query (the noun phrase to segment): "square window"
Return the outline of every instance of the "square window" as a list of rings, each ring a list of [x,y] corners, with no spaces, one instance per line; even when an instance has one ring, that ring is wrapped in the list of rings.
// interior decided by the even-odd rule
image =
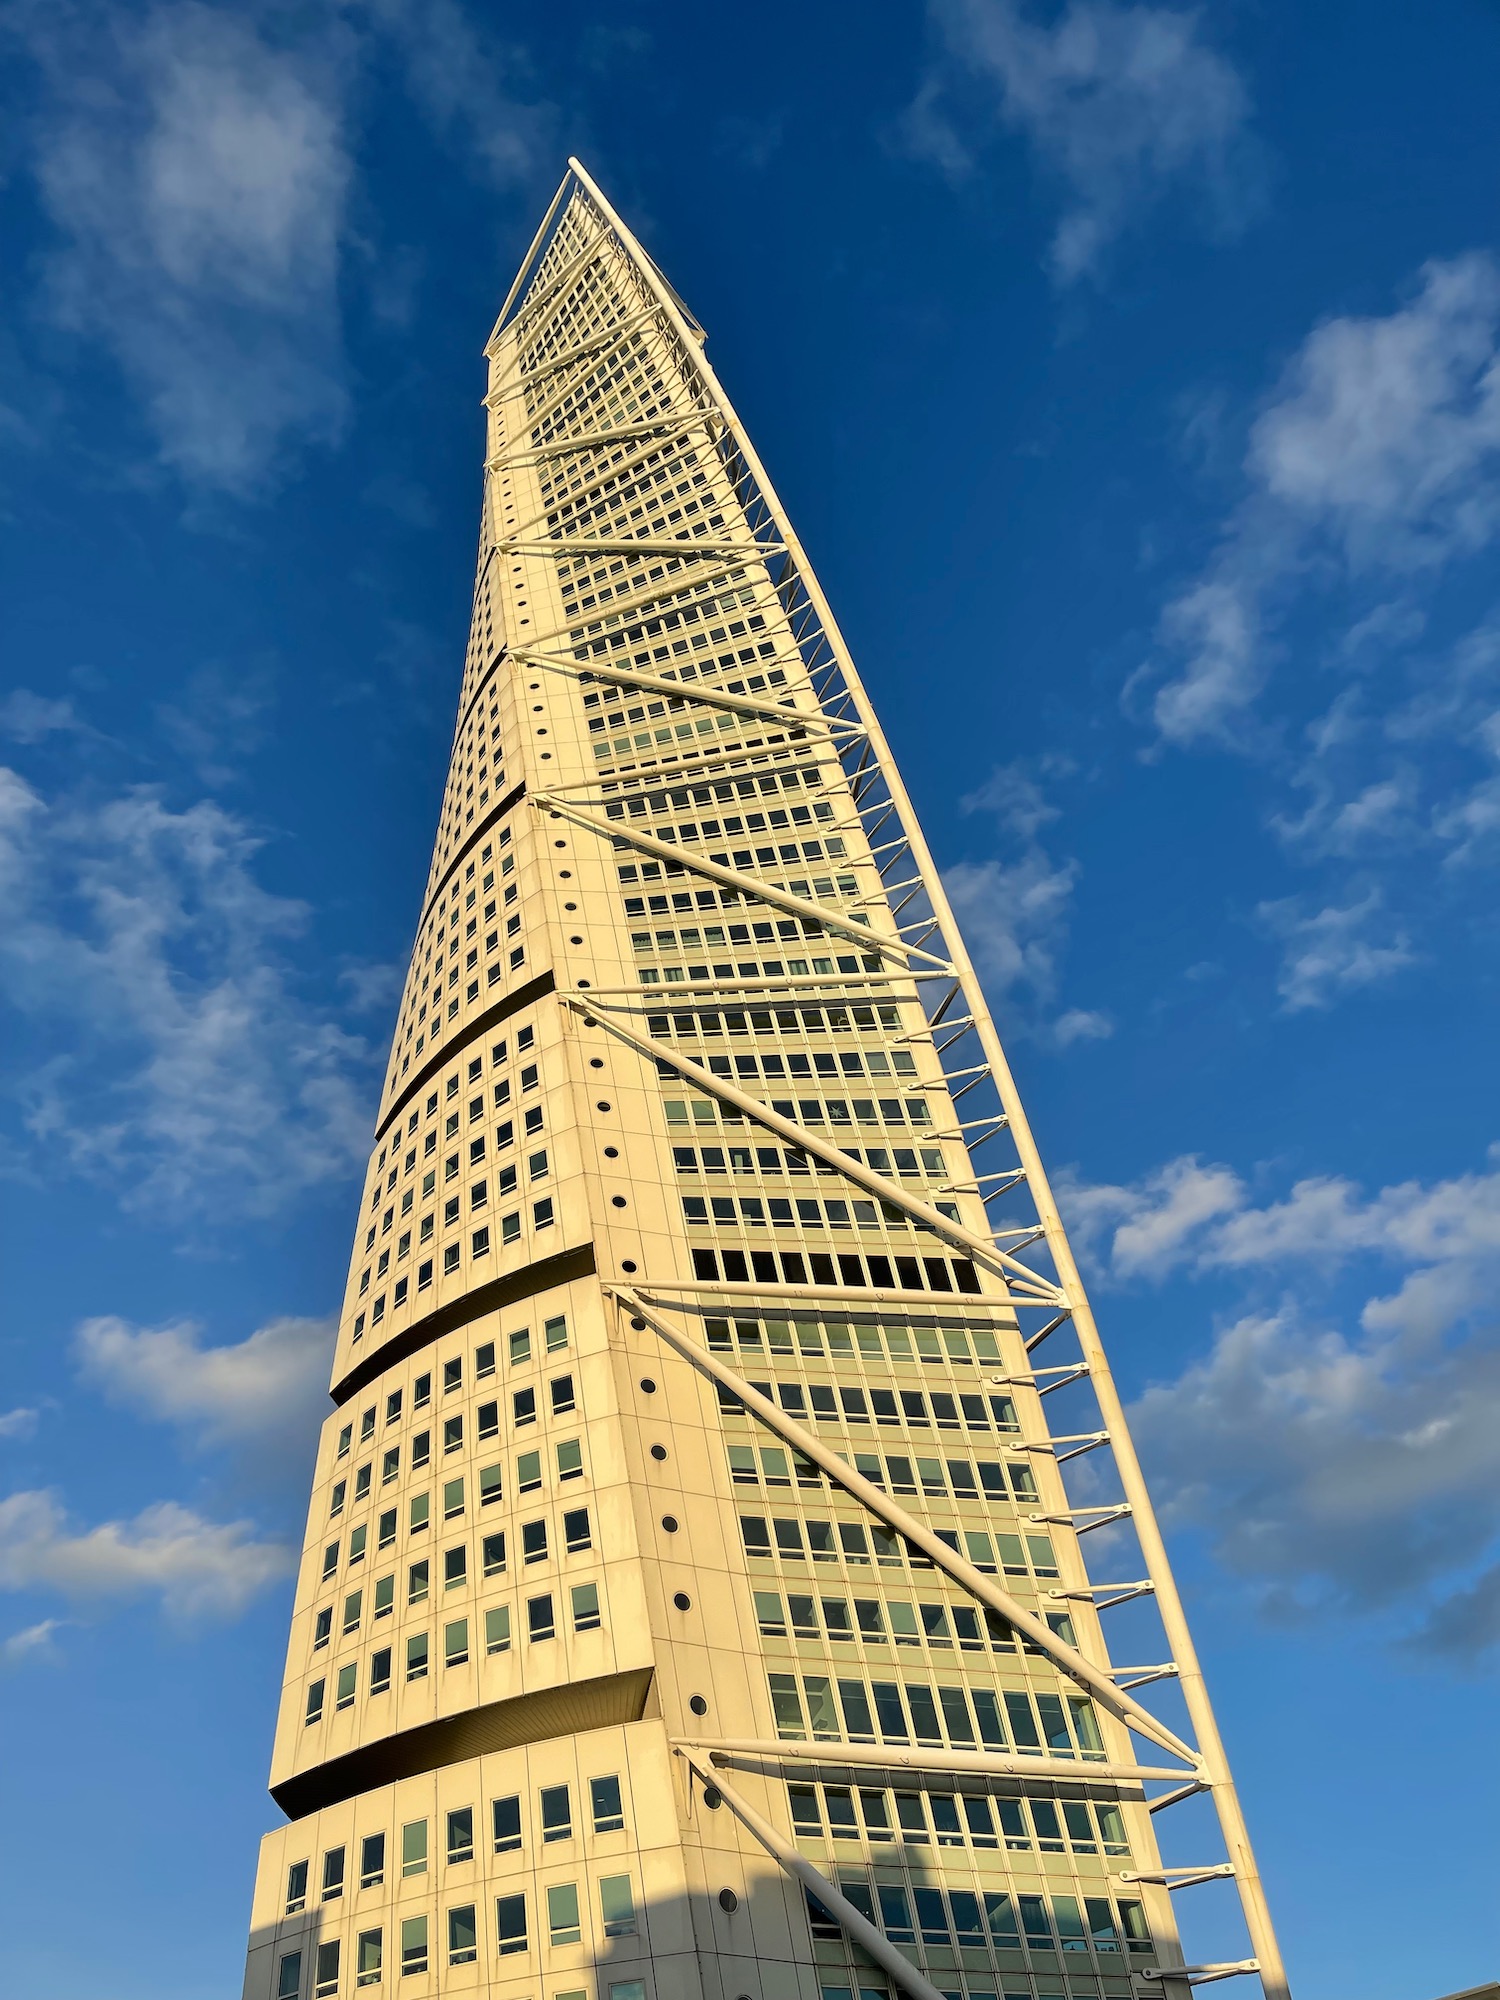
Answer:
[[[599,1834],[621,1830],[624,1824],[620,1782],[616,1774],[590,1778],[590,1799],[594,1833]]]
[[[501,1482],[501,1467],[497,1464],[481,1469],[478,1476],[481,1507],[500,1501],[502,1497]]]
[[[567,1347],[568,1343],[567,1323],[565,1316],[557,1316],[545,1322],[544,1330],[546,1351],[551,1352]]]
[[[536,1422],[536,1391],[533,1386],[514,1392],[512,1397],[513,1411],[513,1427],[521,1427]]]
[[[501,1218],[501,1234],[502,1246],[519,1240],[521,1232],[520,1216],[517,1211]]]
[[[551,1197],[533,1203],[533,1227],[538,1230],[551,1226],[554,1220],[554,1206]]]
[[[544,1518],[522,1524],[523,1562],[529,1564],[545,1561],[548,1555],[548,1545],[547,1524]]]
[[[479,1406],[477,1413],[478,1429],[478,1436],[482,1440],[498,1435],[499,1425],[498,1402],[489,1402]]]
[[[427,1873],[428,1847],[427,1821],[423,1819],[405,1824],[401,1829],[402,1873],[403,1878]]]
[[[559,1481],[566,1481],[582,1476],[583,1469],[581,1445],[577,1440],[560,1441],[556,1447],[556,1455]]]
[[[589,1513],[587,1507],[566,1512],[563,1517],[563,1525],[566,1548],[570,1554],[591,1548],[591,1529]]]
[[[474,1231],[471,1240],[471,1254],[477,1258],[488,1254],[490,1247],[490,1233],[488,1225]]]
[[[574,1385],[572,1375],[555,1378],[550,1384],[550,1392],[553,1416],[572,1411],[575,1407]]]
[[[484,1574],[487,1578],[505,1571],[506,1565],[505,1533],[501,1531],[483,1537],[482,1551]]]
[[[541,1455],[539,1451],[529,1451],[519,1455],[517,1461],[518,1493],[523,1494],[541,1489],[541,1475]]]
[[[508,1337],[510,1366],[513,1368],[524,1364],[529,1361],[531,1353],[529,1329],[522,1329],[512,1333]]]

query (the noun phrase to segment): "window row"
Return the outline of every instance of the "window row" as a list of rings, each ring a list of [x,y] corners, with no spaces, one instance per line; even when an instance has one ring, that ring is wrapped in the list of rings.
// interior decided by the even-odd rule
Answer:
[[[397,1217],[394,1203],[386,1209],[378,1224],[370,1224],[365,1241],[365,1255],[373,1249],[377,1235],[389,1236]],[[507,1119],[498,1124],[490,1136],[496,1156],[508,1150],[516,1141],[515,1120]],[[538,1105],[525,1111],[522,1136],[527,1142],[541,1135],[544,1123],[544,1109]],[[486,1161],[486,1134],[469,1141],[467,1164],[471,1170]],[[462,1148],[443,1159],[443,1180],[447,1184],[458,1178],[462,1163]],[[420,1198],[425,1201],[437,1191],[437,1167],[424,1174],[420,1188]],[[399,1211],[402,1221],[410,1216],[419,1191],[410,1186],[403,1193]],[[422,1219],[421,1242],[427,1242],[432,1234],[432,1217]],[[389,1251],[383,1253],[376,1275],[382,1277],[389,1266]],[[429,1132],[427,1157],[436,1152],[437,1132]],[[404,1256],[410,1247],[410,1234],[402,1237],[399,1254]],[[508,1185],[502,1184],[501,1193],[515,1186],[513,1170]],[[509,1089],[509,1082],[496,1087],[496,1095]],[[483,1099],[472,1100],[482,1108],[475,1116],[483,1117]],[[360,1283],[364,1290],[370,1274],[367,1269]],[[457,1113],[451,1121],[456,1127]],[[536,1065],[527,1067],[534,1073]]]
[[[980,1296],[978,1272],[970,1259],[956,1257],[866,1254],[847,1251],[833,1253],[762,1249],[693,1247],[692,1253],[694,1278],[715,1282],[806,1285]]]
[[[1030,1467],[1015,1461],[987,1461],[855,1452],[854,1469],[879,1488],[898,1494],[951,1498],[957,1501],[997,1501],[1004,1504],[1037,1503],[1037,1489]],[[730,1445],[726,1449],[733,1483],[774,1487],[790,1487],[794,1471],[800,1487],[821,1487],[828,1477],[810,1459],[779,1445]],[[1039,1534],[1027,1536],[1030,1568],[1040,1575],[1058,1574],[1049,1536]],[[1016,1573],[1026,1574],[1028,1563],[1021,1558]],[[1008,1570],[1016,1565],[1006,1556],[1002,1562]]]
[[[590,1545],[588,1508],[577,1508],[563,1515],[565,1542],[570,1553]],[[542,1487],[540,1451],[519,1454],[517,1461],[517,1495]],[[541,1517],[520,1527],[528,1561],[545,1559],[547,1550],[547,1520]],[[466,1500],[464,1479],[456,1478],[443,1484],[442,1497],[444,1523],[464,1518]],[[431,1494],[425,1492],[411,1497],[408,1510],[408,1534],[424,1534],[431,1521]],[[467,1543],[444,1550],[444,1568],[449,1588],[467,1580]],[[502,1498],[499,1466],[480,1469],[476,1498],[481,1509]],[[582,1476],[581,1446],[574,1440],[558,1446],[559,1481]],[[376,1553],[395,1546],[399,1511],[393,1508],[382,1512],[377,1521]],[[364,1562],[369,1550],[368,1523],[350,1531],[346,1571]],[[505,1564],[504,1534],[485,1538],[484,1574],[499,1574]],[[338,1573],[341,1543],[335,1540],[324,1548],[321,1580],[326,1583]],[[417,1588],[417,1569],[426,1570],[426,1559],[412,1570],[412,1589]],[[379,1599],[382,1580],[377,1580],[376,1594]],[[408,1596],[408,1603],[421,1601],[417,1596]]]
[[[707,1344],[713,1352],[732,1352],[736,1345],[747,1359],[760,1359],[764,1353],[828,1356],[835,1361],[854,1356],[892,1363],[966,1367],[999,1364],[1003,1357],[992,1324],[946,1318],[918,1321],[909,1314],[884,1318],[874,1313],[862,1313],[851,1319],[830,1316],[786,1319],[737,1318],[732,1322],[712,1316],[704,1321]]]
[[[792,1823],[799,1836],[880,1844],[898,1840],[905,1845],[969,1846],[973,1848],[1087,1855],[1125,1856],[1130,1853],[1122,1812],[1117,1804],[1035,1797],[992,1796],[982,1791],[892,1790],[792,1783],[788,1787]]]
[[[753,589],[726,590],[695,603],[680,592],[674,608],[654,611],[644,616],[639,605],[626,612],[615,610],[589,621],[588,625],[571,627],[568,635],[575,660],[581,661],[637,645],[642,640],[704,622],[735,607],[746,610],[756,601]],[[672,650],[723,645],[728,640],[748,640],[753,644],[767,628],[764,614],[752,610],[747,617],[728,618],[722,626],[710,626],[706,634],[692,633],[687,641],[675,642]],[[664,573],[659,565],[650,572],[654,580]]]
[[[878,972],[883,966],[878,954],[857,955],[851,951],[830,956],[707,963],[665,966],[659,969],[643,967],[638,970],[638,982],[644,986],[704,982],[709,980],[802,978],[811,975],[829,977],[836,973]],[[811,925],[806,925],[807,934],[816,935]]]
[[[932,1225],[914,1218],[891,1203],[870,1198],[839,1199],[814,1197],[685,1195],[681,1198],[684,1216],[690,1228],[714,1226],[756,1230],[765,1229],[807,1231],[902,1231],[935,1234]],[[961,1220],[956,1202],[940,1199],[932,1206],[953,1221]]]
[[[537,1385],[513,1391],[510,1398],[512,1427],[520,1430],[538,1421]],[[574,1377],[570,1374],[553,1378],[547,1386],[551,1415],[555,1418],[576,1411]],[[478,1440],[483,1441],[499,1436],[501,1403],[498,1399],[479,1404],[475,1413]],[[399,1444],[383,1450],[380,1463],[380,1484],[382,1488],[400,1479],[402,1450]],[[464,1416],[459,1414],[442,1421],[443,1454],[461,1449],[464,1442]],[[356,1505],[371,1495],[375,1467],[373,1459],[354,1469],[352,1503]],[[410,1468],[415,1471],[430,1463],[432,1432],[425,1430],[412,1436],[410,1443]],[[330,1518],[343,1511],[349,1483],[342,1478],[334,1483],[330,1497]],[[498,1497],[498,1468],[492,1468],[496,1475],[490,1497]],[[348,1446],[341,1446],[341,1457]]]
[[[961,1750],[1013,1748],[1018,1754],[1099,1760],[1105,1753],[1090,1700],[1081,1695],[969,1686],[937,1686],[915,1681],[891,1682],[772,1672],[767,1676],[778,1737],[793,1740],[915,1743]]]
[[[846,844],[841,837],[829,836],[824,840],[808,840],[781,844],[776,851],[782,865],[797,865],[799,861],[817,865],[825,862],[845,862],[847,858]],[[628,919],[669,914],[669,899],[666,895],[655,894],[648,897],[628,896],[624,899],[624,913]],[[719,902],[719,891],[702,889],[686,900],[672,897],[670,907],[685,910],[730,907]],[[718,830],[716,825],[711,835],[705,828],[705,837],[718,838]],[[806,809],[802,808],[803,823],[807,823]],[[729,891],[733,895],[738,899],[738,891]],[[775,678],[782,681],[785,677],[778,674]]]
[[[570,1345],[566,1315],[557,1315],[544,1321],[541,1342],[534,1354],[531,1329],[520,1328],[505,1336],[503,1343],[485,1342],[474,1348],[472,1381],[476,1384],[496,1376],[499,1346],[503,1346],[510,1369],[520,1369],[545,1356],[565,1350]],[[413,1415],[431,1405],[434,1375],[426,1370],[414,1379],[409,1407],[400,1388],[390,1391],[385,1398],[384,1419],[386,1428],[400,1421],[406,1411]],[[462,1392],[465,1380],[463,1356],[457,1356],[444,1360],[441,1372],[443,1397]],[[376,1434],[378,1404],[370,1404],[359,1417],[359,1443],[363,1448]],[[337,1457],[342,1459],[350,1454],[354,1437],[354,1423],[344,1425],[338,1434]]]
[[[845,1384],[802,1383],[780,1379],[772,1381],[751,1381],[751,1385],[801,1423],[810,1415],[816,1422],[836,1424],[846,1428],[875,1425],[886,1428],[1016,1432],[1019,1427],[1012,1398],[1005,1395],[894,1390]],[[719,1399],[725,1411],[741,1407],[723,1391]],[[1014,1469],[1017,1475],[1027,1470],[1018,1464]]]
[[[772,1034],[778,1032],[789,1035],[858,1032],[879,1028],[893,1031],[900,1026],[899,1010],[895,1005],[863,1006],[808,1005],[779,1003],[774,1007],[706,1009],[701,1007],[647,1015],[648,1034],[659,1039]]]
[[[581,1944],[586,1926],[577,1883],[552,1885],[543,1892],[547,1945],[557,1947]],[[637,1923],[631,1876],[620,1875],[599,1880],[599,1924],[604,1939],[636,1935]],[[457,1966],[475,1963],[479,1955],[477,1906],[471,1903],[445,1911],[446,1965]],[[356,1932],[352,1957],[355,1988],[378,1985],[395,1966],[385,1965],[385,1926],[375,1926]],[[400,1974],[404,1977],[429,1973],[433,1957],[429,1943],[430,1917],[421,1914],[398,1920]],[[530,1951],[525,1893],[496,1899],[496,1946],[501,1957]],[[343,1939],[328,1939],[314,1946],[312,2000],[329,2000],[340,1991]],[[277,1976],[277,2000],[298,2000],[303,1993],[303,1952],[299,1949],[280,1955]],[[644,2000],[644,1981],[611,1982],[609,2000]]]
[[[893,1598],[855,1598],[851,1603],[842,1597],[817,1597],[803,1593],[781,1593],[756,1589],[753,1594],[758,1629],[763,1636],[799,1638],[874,1646],[923,1646],[932,1651],[1015,1652],[1016,1636],[1008,1621],[992,1609],[971,1604],[919,1603]],[[1068,1614],[1050,1614],[1047,1623],[1069,1644],[1074,1643]],[[1029,1641],[1022,1650],[1034,1654],[1041,1650]]]
[[[837,1887],[868,1921],[879,1924],[893,1944],[911,1946],[918,1942],[945,1947],[984,1948],[987,1940],[998,1951],[1020,1951],[1023,1940],[1030,1951],[1088,1952],[1091,1948],[1107,1963],[1119,1964],[1122,1952],[1145,1955],[1153,1950],[1142,1904],[1136,1900],[1051,1895],[1012,1895],[1004,1892],[951,1890],[880,1882],[873,1887],[840,1871]],[[814,1938],[833,1940],[844,1936],[835,1918],[807,1891],[807,1904]]]
[[[425,1632],[407,1635],[401,1648],[392,1645],[375,1649],[369,1657],[367,1693],[372,1696],[389,1692],[399,1653],[404,1659],[404,1679],[408,1684],[426,1678],[434,1661],[432,1636]],[[567,1594],[567,1610],[573,1632],[584,1633],[601,1629],[603,1621],[600,1587],[594,1581],[571,1586]],[[504,1605],[488,1608],[474,1628],[474,1645],[482,1641],[486,1658],[510,1651],[512,1643],[512,1606]],[[559,1613],[553,1593],[546,1593],[525,1600],[527,1642],[542,1643],[556,1639]],[[441,1628],[441,1661],[446,1670],[466,1666],[471,1660],[471,1622],[467,1616],[444,1622]],[[334,1713],[353,1707],[358,1696],[359,1662],[340,1664],[334,1676],[332,1703]],[[328,1678],[325,1674],[308,1683],[303,1724],[309,1726],[322,1722],[329,1699]]]
[[[573,1840],[575,1829],[572,1787],[566,1783],[538,1788],[536,1826],[543,1846]],[[605,1773],[587,1780],[588,1822],[596,1836],[619,1831],[625,1826],[619,1776]],[[474,1861],[475,1855],[475,1808],[467,1806],[449,1810],[442,1820],[445,1859],[449,1867]],[[494,1853],[518,1851],[523,1845],[521,1794],[492,1799],[490,1817]],[[409,1821],[400,1829],[401,1879],[427,1874],[429,1858],[428,1820]],[[387,1835],[382,1831],[363,1836],[359,1843],[359,1889],[383,1885],[387,1870]],[[345,1895],[348,1849],[342,1844],[323,1851],[321,1871],[321,1902],[336,1900]],[[307,1906],[310,1859],[289,1863],[285,1914],[295,1914]]]
[[[797,1149],[762,1146],[673,1146],[673,1163],[677,1174],[723,1175],[727,1172],[768,1176],[807,1176],[811,1171],[833,1176],[837,1170]],[[902,1178],[927,1178],[947,1173],[943,1152],[936,1147],[899,1148],[843,1148],[845,1155],[857,1162],[861,1160],[877,1173]],[[701,1126],[717,1123],[710,1106],[709,1115],[696,1120]],[[928,1107],[923,1102],[919,1108],[925,1113]]]
[[[878,1522],[778,1517],[770,1519],[742,1514],[739,1518],[743,1545],[747,1557],[800,1563],[810,1556],[813,1562],[841,1562],[846,1566],[868,1566],[872,1557],[879,1566],[933,1569],[932,1560],[907,1544],[895,1531]],[[1055,1554],[1049,1536],[995,1533],[985,1530],[932,1528],[934,1535],[984,1573],[1051,1578],[1058,1576]]]

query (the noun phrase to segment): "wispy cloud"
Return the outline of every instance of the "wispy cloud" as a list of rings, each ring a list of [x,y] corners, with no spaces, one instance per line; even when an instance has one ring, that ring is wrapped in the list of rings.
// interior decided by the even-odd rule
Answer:
[[[238,1617],[258,1593],[288,1573],[294,1561],[289,1551],[259,1539],[250,1522],[214,1523],[175,1502],[148,1506],[132,1519],[107,1521],[89,1529],[75,1527],[54,1492],[36,1490],[17,1493],[0,1502],[0,1589],[61,1596],[82,1607],[95,1608],[155,1597],[169,1614],[185,1619]]]
[[[1024,135],[1062,195],[1063,211],[1049,250],[1056,280],[1064,285],[1098,271],[1109,247],[1170,195],[1190,203],[1213,235],[1234,234],[1259,206],[1264,182],[1263,154],[1250,132],[1251,100],[1241,73],[1203,34],[1201,14],[1154,6],[1107,4],[1107,0],[1073,0],[1048,24],[1018,0],[932,0],[930,13],[944,52],[905,118],[904,143],[954,178],[971,173],[987,127],[995,121]]]
[[[55,1660],[58,1656],[55,1639],[56,1632],[61,1629],[62,1621],[49,1618],[6,1637],[0,1644],[0,1666],[15,1667],[34,1662]]]
[[[0,993],[14,1010],[12,1090],[20,1093],[38,1167],[58,1162],[116,1185],[128,1207],[184,1215],[268,1212],[306,1188],[350,1172],[366,1150],[373,1052],[301,993],[292,946],[309,921],[305,906],[262,890],[253,871],[260,840],[244,822],[208,800],[175,812],[152,790],[133,791],[100,803],[66,798],[51,804],[12,772],[0,771]]]
[[[1276,984],[1287,1013],[1324,1009],[1357,990],[1381,983],[1415,964],[1418,956],[1407,933],[1384,912],[1382,893],[1372,885],[1358,901],[1308,910],[1299,898],[1262,903],[1255,914],[1268,932],[1282,942],[1283,958]]]
[[[289,1317],[274,1319],[238,1343],[205,1347],[200,1328],[190,1323],[140,1329],[113,1315],[85,1320],[75,1337],[75,1353],[81,1376],[115,1402],[176,1427],[194,1449],[228,1448],[274,1482],[309,1459],[319,1425],[328,1412],[327,1384],[335,1329],[330,1320]]]
[[[1384,316],[1338,316],[1315,328],[1292,359],[1251,428],[1243,469],[1244,489],[1209,567],[1180,591],[1163,612],[1156,654],[1133,684],[1163,740],[1181,747],[1208,741],[1239,749],[1256,740],[1245,722],[1276,661],[1274,627],[1301,595],[1333,580],[1355,581],[1379,593],[1373,605],[1385,630],[1411,631],[1412,605],[1389,599],[1389,591],[1492,543],[1500,529],[1500,267],[1485,253],[1425,265],[1412,299]],[[1364,638],[1379,636],[1362,620]]]
[[[1468,1659],[1500,1641],[1500,1471],[1492,1446],[1500,1411],[1500,1351],[1492,1302],[1500,1272],[1500,1166],[1440,1182],[1395,1184],[1370,1195],[1343,1177],[1309,1177],[1280,1198],[1257,1203],[1244,1179],[1224,1166],[1180,1158],[1132,1186],[1072,1188],[1063,1197],[1080,1239],[1115,1280],[1162,1280],[1175,1271],[1240,1280],[1254,1292],[1296,1281],[1296,1298],[1247,1299],[1201,1357],[1174,1380],[1150,1387],[1132,1412],[1138,1442],[1172,1521],[1204,1531],[1221,1562],[1251,1583],[1271,1612],[1286,1616],[1313,1605],[1387,1615],[1406,1645]],[[1365,1295],[1347,1328],[1308,1302],[1310,1284],[1340,1281]],[[1378,1274],[1399,1274],[1394,1291]]]
[[[1058,959],[1066,940],[1068,911],[1079,868],[1076,860],[1054,860],[1042,842],[1041,831],[1060,816],[1028,769],[1016,764],[997,768],[982,785],[959,802],[966,813],[993,817],[1011,854],[954,863],[944,870],[943,882],[973,960],[992,997],[1008,999],[1032,1020],[1033,1030],[1064,1048],[1079,1042],[1108,1037],[1113,1027],[1104,1013],[1074,1007],[1051,1019],[1058,986]]]
[[[39,1410],[28,1406],[19,1406],[0,1414],[0,1439],[24,1441],[34,1435],[39,1419]]]
[[[30,124],[32,171],[59,240],[47,266],[46,307],[55,323],[113,356],[148,418],[161,459],[195,486],[245,496],[261,490],[291,444],[334,441],[343,429],[347,402],[337,300],[339,248],[352,169],[342,105],[338,37],[286,40],[251,14],[180,1],[139,12],[60,5],[11,8],[7,25],[21,33],[44,82]]]

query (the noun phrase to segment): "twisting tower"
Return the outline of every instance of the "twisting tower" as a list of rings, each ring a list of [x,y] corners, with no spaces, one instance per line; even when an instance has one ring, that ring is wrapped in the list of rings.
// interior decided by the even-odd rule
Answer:
[[[576,161],[542,223],[488,345],[488,454],[473,620],[446,794],[367,1174],[302,1558],[271,1782],[288,1822],[262,1844],[246,2000],[326,2000],[365,1987],[554,2000],[866,2000],[1125,2000],[1248,1973],[1276,2000],[1287,1990],[1235,1792],[1113,1381],[999,1041],[889,750],[814,575],[676,295]],[[1237,1890],[1249,1953],[1185,1961],[1174,1904],[1231,1920]],[[1155,1619],[1150,1665],[1116,1665],[1105,1632],[1139,1649],[1144,1611]],[[1164,1866],[1155,1831],[1168,1808],[1188,1852]],[[1216,1810],[1224,1858],[1203,1858]]]

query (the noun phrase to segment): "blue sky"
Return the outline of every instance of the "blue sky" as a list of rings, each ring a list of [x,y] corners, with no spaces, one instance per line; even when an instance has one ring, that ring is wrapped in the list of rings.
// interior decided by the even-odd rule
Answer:
[[[9,1976],[48,1995],[191,2000],[236,1991],[304,1483],[381,1061],[428,858],[466,634],[481,447],[479,347],[569,149],[580,153],[690,302],[860,659],[962,913],[1079,1242],[1177,1557],[1300,1996],[1411,2000],[1493,1977],[1495,1661],[1500,1642],[1496,872],[1500,862],[1500,15],[1483,6],[1022,5],[1013,0],[722,9],[356,0],[266,6],[0,4],[0,603],[0,1153],[5,1209],[0,1594]]]

